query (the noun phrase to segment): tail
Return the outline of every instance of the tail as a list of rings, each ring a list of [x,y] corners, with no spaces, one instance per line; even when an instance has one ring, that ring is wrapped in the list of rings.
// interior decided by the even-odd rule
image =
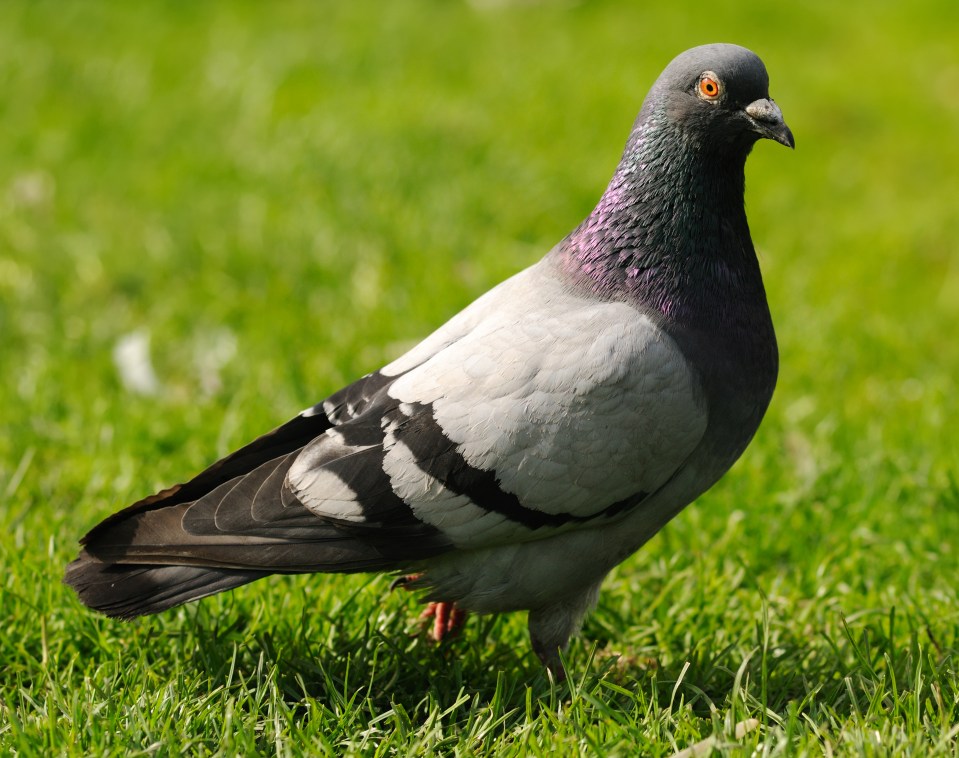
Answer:
[[[145,565],[141,566],[103,563],[84,553],[68,566],[64,581],[74,589],[84,604],[110,617],[125,619],[157,613],[182,604],[237,587],[268,575],[268,572],[247,571],[188,566]]]
[[[229,480],[195,501],[140,510],[128,509],[107,519],[84,538],[81,554],[68,567],[64,579],[85,605],[112,617],[128,618],[155,613],[277,573],[286,574],[319,572],[348,573],[388,569],[395,565],[377,547],[316,516],[296,501],[283,505],[282,483],[296,453],[264,463],[248,474]]]
[[[127,619],[158,612],[277,573],[335,572],[344,573],[390,569],[396,564],[374,546],[315,516],[298,502],[282,496],[286,473],[301,448],[330,425],[323,416],[299,417],[210,467],[191,481],[147,498],[107,518],[82,539],[83,550],[68,567],[63,581],[74,589],[84,604],[111,617]]]

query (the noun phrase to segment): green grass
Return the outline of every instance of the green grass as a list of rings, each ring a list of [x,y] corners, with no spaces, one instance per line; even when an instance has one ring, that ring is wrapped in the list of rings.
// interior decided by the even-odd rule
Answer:
[[[744,4],[737,10],[701,4],[653,10],[640,3],[466,3],[180,4],[8,2],[0,9],[0,754],[668,755],[708,738],[724,753],[869,755],[958,754],[959,562],[959,281],[957,8],[955,2]],[[59,580],[84,530],[122,505],[182,478],[398,353],[499,280],[537,259],[588,212],[606,184],[645,90],[672,55],[697,43],[734,40],[760,52],[799,146],[794,153],[765,142],[749,161],[747,204],[782,348],[781,384],[760,434],[732,473],[609,578],[598,608],[569,652],[570,684],[552,689],[531,655],[521,615],[473,620],[461,640],[438,650],[416,634],[414,599],[368,577],[277,578],[129,625],[85,611]],[[121,385],[111,354],[124,335],[146,330],[160,386],[154,397],[132,394]],[[749,718],[760,725],[737,740],[734,726]]]

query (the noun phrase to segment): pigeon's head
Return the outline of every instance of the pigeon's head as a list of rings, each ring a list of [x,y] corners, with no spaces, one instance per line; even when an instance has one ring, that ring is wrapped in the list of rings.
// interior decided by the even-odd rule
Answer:
[[[662,73],[651,91],[647,104],[664,116],[669,124],[687,134],[695,141],[724,148],[741,147],[747,152],[758,139],[768,138],[792,148],[796,145],[793,136],[783,119],[781,110],[769,96],[768,77],[764,64],[756,54],[745,48],[729,44],[712,44],[690,49],[676,57]]]

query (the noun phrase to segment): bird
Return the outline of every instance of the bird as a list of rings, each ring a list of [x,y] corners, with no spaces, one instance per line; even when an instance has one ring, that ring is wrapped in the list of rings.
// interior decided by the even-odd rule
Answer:
[[[723,476],[752,440],[771,400],[779,369],[777,342],[744,206],[745,160],[760,138],[795,148],[794,138],[769,90],[766,68],[755,52],[733,44],[708,44],[684,51],[665,67],[644,100],[614,174],[593,211],[541,259],[485,293],[411,349],[180,484],[153,494],[106,518],[82,538],[79,556],[67,567],[64,579],[87,607],[122,620],[152,614],[274,574],[382,572],[420,595],[438,637],[457,632],[465,615],[526,611],[532,648],[550,674],[563,678],[562,654],[595,604],[605,576]]]

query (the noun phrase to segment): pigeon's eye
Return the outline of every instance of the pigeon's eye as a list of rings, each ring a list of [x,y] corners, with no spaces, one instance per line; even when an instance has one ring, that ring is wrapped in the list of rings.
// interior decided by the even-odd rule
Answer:
[[[722,87],[720,82],[716,75],[711,72],[705,72],[700,78],[698,88],[699,93],[702,98],[709,100],[714,100],[718,99],[722,92]]]

